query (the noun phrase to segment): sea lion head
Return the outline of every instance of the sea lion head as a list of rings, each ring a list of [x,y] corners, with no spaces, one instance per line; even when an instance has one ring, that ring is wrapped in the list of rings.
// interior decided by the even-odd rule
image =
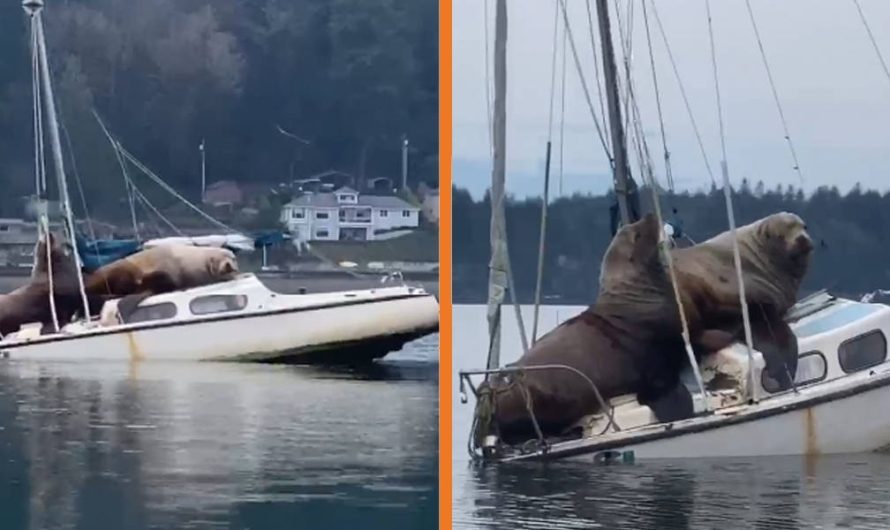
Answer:
[[[784,261],[792,278],[800,281],[808,270],[814,246],[807,230],[806,224],[798,215],[787,212],[781,212],[769,216],[762,219],[757,228],[757,233],[763,245],[769,250],[769,254]]]
[[[35,281],[47,281],[49,272],[47,255],[51,261],[53,277],[55,282],[62,284],[66,282],[73,282],[76,278],[77,273],[72,250],[69,244],[60,241],[51,231],[40,236],[35,246],[34,257],[35,255],[31,278]]]
[[[210,256],[207,264],[210,275],[213,279],[228,280],[234,278],[239,272],[236,258],[233,252],[227,249],[220,249],[222,252]]]
[[[622,278],[628,278],[638,276],[640,272],[650,273],[656,272],[661,263],[657,260],[659,239],[660,233],[656,217],[651,212],[638,221],[622,227],[613,238],[604,255],[601,266],[600,275],[600,286],[603,287],[605,280],[612,282]]]

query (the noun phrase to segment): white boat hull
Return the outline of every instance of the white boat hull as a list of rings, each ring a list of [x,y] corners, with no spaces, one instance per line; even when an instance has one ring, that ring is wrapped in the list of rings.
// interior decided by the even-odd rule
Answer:
[[[730,412],[604,435],[595,439],[555,443],[548,451],[508,457],[503,460],[546,460],[567,458],[600,461],[610,452],[609,457],[623,459],[626,452],[633,461],[660,459],[693,458],[718,458],[856,453],[880,450],[890,446],[890,414],[881,405],[890,399],[890,367],[884,365],[873,370],[800,390],[799,394],[790,393],[769,398],[757,404],[739,407],[737,415]]]
[[[438,303],[432,294],[419,294],[363,300],[357,295],[354,302],[341,302],[327,305],[278,308],[260,312],[230,314],[184,321],[151,322],[94,328],[70,334],[61,333],[8,343],[0,343],[0,356],[8,359],[99,361],[117,360],[140,361],[151,360],[174,361],[276,361],[316,363],[364,362],[374,359],[401,348],[404,343],[435,331],[438,326]]]

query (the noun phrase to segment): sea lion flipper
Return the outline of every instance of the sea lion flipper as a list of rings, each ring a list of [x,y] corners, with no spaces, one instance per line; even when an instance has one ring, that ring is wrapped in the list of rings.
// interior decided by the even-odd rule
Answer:
[[[774,315],[769,310],[765,310],[752,312],[751,326],[753,345],[763,356],[768,374],[777,382],[780,389],[789,389],[796,374],[798,360],[798,348],[797,339],[787,322],[781,318]]]
[[[693,346],[705,353],[713,353],[723,349],[729,346],[737,340],[737,334],[736,333],[720,329],[709,329],[701,332],[695,337]]]
[[[694,416],[694,408],[691,394],[685,384],[680,381],[667,393],[663,395],[658,399],[648,404],[659,423],[671,422],[689,418]]]

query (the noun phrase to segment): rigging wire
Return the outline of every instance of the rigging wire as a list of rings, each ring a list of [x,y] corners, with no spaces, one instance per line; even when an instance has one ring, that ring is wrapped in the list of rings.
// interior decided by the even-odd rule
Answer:
[[[646,6],[646,1],[644,0],[642,4],[643,17],[646,35],[651,69],[657,113],[663,150],[663,154],[665,171],[665,176],[669,190],[673,193],[675,191],[671,164],[670,161],[670,153],[667,143],[661,98],[654,58],[648,14]]]
[[[551,67],[551,76],[548,123],[548,136],[546,145],[544,187],[541,210],[541,217],[535,290],[531,343],[536,343],[539,317],[540,301],[542,290],[543,280],[544,260],[546,245],[547,214],[549,199],[551,154],[552,144],[553,111],[555,88],[556,58],[559,23],[559,2],[554,2],[554,13]],[[563,73],[565,70],[565,63],[563,59]]]
[[[712,184],[716,187],[716,180],[702,140],[702,136],[699,130],[692,111],[691,106],[679,73],[678,67],[669,44],[666,33],[663,26],[655,4],[653,0],[651,4],[653,14],[665,47],[686,108],[687,114],[689,117],[697,140],[704,163]]]
[[[30,19],[32,62],[32,74],[33,110],[35,141],[35,182],[38,214],[38,246],[42,235],[44,239],[49,290],[49,303],[54,332],[59,332],[60,328],[54,293],[55,293],[53,266],[51,256],[51,238],[48,216],[45,199],[46,195],[46,172],[42,109],[42,89],[40,79],[40,61],[38,32],[39,18],[39,13],[32,13]],[[35,270],[37,266],[36,260],[37,253],[35,253]]]
[[[753,344],[749,313],[746,296],[733,206],[732,201],[732,193],[729,178],[725,137],[725,133],[716,56],[716,50],[710,4],[710,0],[705,0],[714,81],[722,158],[721,165],[723,180],[723,186],[732,243],[733,255],[743,319],[743,325],[749,365],[748,376],[748,386],[752,401],[757,401],[757,395],[754,377]]]
[[[610,166],[614,169],[614,160],[606,142],[603,128],[599,121],[588,88],[586,79],[583,73],[579,56],[576,48],[566,7],[565,0],[559,0],[561,7],[566,34],[571,48],[574,61],[589,110],[592,117],[603,149],[607,156],[610,162]]]
[[[596,48],[596,39],[594,33],[594,24],[592,15],[591,0],[586,0],[586,9],[588,20],[588,24],[595,75],[596,85],[600,107],[600,116],[606,116],[605,101],[603,90],[603,83],[600,72],[599,55]],[[607,134],[610,134],[608,121],[603,123]]]
[[[560,121],[559,144],[560,148],[559,155],[559,195],[563,197],[564,157],[564,144],[565,122],[566,84],[566,56],[567,32],[564,27],[563,35],[562,50],[561,86],[560,109]]]
[[[489,150],[492,157],[494,152],[493,127],[493,118],[491,106],[491,90],[490,67],[489,30],[489,0],[484,0],[483,5],[484,40],[485,52],[484,60],[485,64],[485,90],[487,123],[487,127],[489,143]]]
[[[751,4],[750,0],[746,0],[746,5],[749,16],[756,39],[764,67],[766,71],[772,93],[778,112],[785,136],[784,137],[788,145],[791,156],[794,164],[793,168],[797,173],[801,183],[804,184],[804,179],[797,156],[784,113],[771,70],[768,63],[764,47],[758,28]]]
[[[123,156],[133,164],[137,168],[163,189],[184,203],[191,209],[216,226],[237,234],[237,231],[209,215],[189,201],[171,187],[152,171],[141,163],[117,141],[118,148]]]
[[[122,157],[118,147],[118,143],[113,137],[94,107],[91,111],[99,124],[104,134],[111,144],[113,149],[124,179],[125,189],[128,199],[131,216],[131,221],[133,225],[134,234],[138,242],[142,240],[139,232],[134,202],[134,195],[131,187],[132,182],[127,171],[126,164]]]
[[[635,95],[632,65],[632,35],[628,34],[630,21],[632,16],[632,11],[628,10],[628,27],[623,23],[618,2],[615,0],[616,15],[618,22],[619,42],[621,43],[622,63],[625,73],[625,90],[622,94],[625,114],[625,129],[629,134],[629,139],[633,146],[633,152],[636,156],[640,169],[641,175],[647,171],[651,171],[651,160],[648,155],[648,148],[642,128],[642,121]],[[647,170],[647,161],[650,165]]]
[[[878,58],[881,64],[883,70],[889,81],[890,79],[890,70],[877,43],[875,36],[873,34],[859,2],[859,0],[852,0],[858,12],[861,21],[865,29]]]

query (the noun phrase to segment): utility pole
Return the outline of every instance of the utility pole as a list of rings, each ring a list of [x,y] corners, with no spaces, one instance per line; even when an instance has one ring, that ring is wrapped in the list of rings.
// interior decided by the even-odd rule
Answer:
[[[201,153],[201,201],[203,205],[205,199],[206,181],[206,164],[205,141],[203,137],[200,145],[199,149]]]
[[[628,193],[635,191],[636,186],[630,175],[626,145],[626,139],[621,116],[619,93],[617,81],[617,74],[608,8],[608,0],[597,0],[597,11],[603,60],[603,66],[613,154],[613,175],[614,187],[618,202],[622,223],[626,225],[636,221],[635,214],[630,207],[628,200]]]
[[[409,143],[407,135],[403,135],[402,142],[402,189],[403,191],[407,190],[408,160],[408,147]]]

